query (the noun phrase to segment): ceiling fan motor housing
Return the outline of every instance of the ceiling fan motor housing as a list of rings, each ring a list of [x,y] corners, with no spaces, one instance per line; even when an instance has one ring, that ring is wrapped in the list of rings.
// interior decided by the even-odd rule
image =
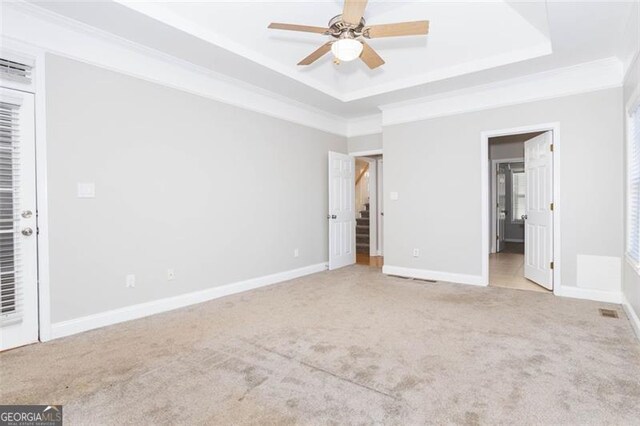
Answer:
[[[330,20],[328,25],[329,29],[328,34],[336,38],[355,38],[360,37],[364,35],[366,22],[364,18],[362,17],[359,24],[355,26],[342,20],[342,16],[341,14],[334,17]]]

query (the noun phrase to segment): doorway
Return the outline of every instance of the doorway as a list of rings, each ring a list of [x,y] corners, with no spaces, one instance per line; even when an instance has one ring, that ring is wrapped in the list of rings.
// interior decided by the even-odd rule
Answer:
[[[356,236],[356,263],[358,264],[383,268],[383,242],[382,238],[384,219],[382,188],[383,162],[382,154],[370,154],[366,155],[355,156],[356,171],[355,188]]]
[[[554,193],[553,168],[554,131],[540,131],[501,133],[495,136],[485,135],[488,165],[488,219],[485,232],[489,237],[487,252],[486,272],[487,284],[493,286],[543,292],[553,291],[554,285],[554,208],[553,199]]]

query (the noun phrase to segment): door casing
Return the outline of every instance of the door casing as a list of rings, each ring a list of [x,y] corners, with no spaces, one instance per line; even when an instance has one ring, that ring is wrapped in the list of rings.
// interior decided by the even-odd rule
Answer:
[[[560,221],[562,208],[560,201],[561,134],[559,121],[511,128],[482,131],[480,135],[481,151],[480,155],[481,167],[481,223],[482,280],[482,284],[486,286],[489,282],[489,255],[491,250],[490,239],[490,231],[489,206],[492,201],[489,180],[490,167],[489,160],[489,139],[495,137],[528,133],[549,131],[553,132],[553,197],[554,202],[553,227],[553,251],[554,255],[553,284],[553,294],[561,293],[561,232]]]

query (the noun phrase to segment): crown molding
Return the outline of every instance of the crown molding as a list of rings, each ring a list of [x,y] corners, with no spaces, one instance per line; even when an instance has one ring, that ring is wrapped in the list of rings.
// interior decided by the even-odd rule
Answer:
[[[382,133],[382,114],[377,114],[349,119],[347,125],[347,137],[352,137],[369,135]]]
[[[621,86],[623,81],[623,66],[619,59],[612,57],[600,60],[512,79],[419,99],[411,101],[384,105],[379,108],[383,111],[382,125],[386,126],[452,115],[553,98]]]
[[[22,1],[3,3],[3,20],[2,41],[22,43],[47,53],[55,54],[204,97],[294,123],[346,137],[348,120],[290,99],[277,94],[179,59],[41,8]]]

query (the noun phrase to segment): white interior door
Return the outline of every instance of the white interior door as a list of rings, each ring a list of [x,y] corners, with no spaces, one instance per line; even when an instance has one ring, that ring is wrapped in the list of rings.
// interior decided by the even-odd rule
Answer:
[[[525,259],[524,272],[526,278],[548,289],[553,289],[553,272],[551,264],[553,260],[553,212],[551,207],[553,190],[553,154],[551,148],[553,141],[552,132],[547,132],[525,142],[525,175],[526,183],[525,206]]]
[[[6,89],[0,89],[0,293],[0,351],[38,341],[37,266],[35,174],[34,99],[32,94]]]
[[[331,270],[350,265],[355,263],[355,158],[335,152],[329,152],[328,172],[329,182],[329,210],[328,214],[329,224],[329,269]]]

